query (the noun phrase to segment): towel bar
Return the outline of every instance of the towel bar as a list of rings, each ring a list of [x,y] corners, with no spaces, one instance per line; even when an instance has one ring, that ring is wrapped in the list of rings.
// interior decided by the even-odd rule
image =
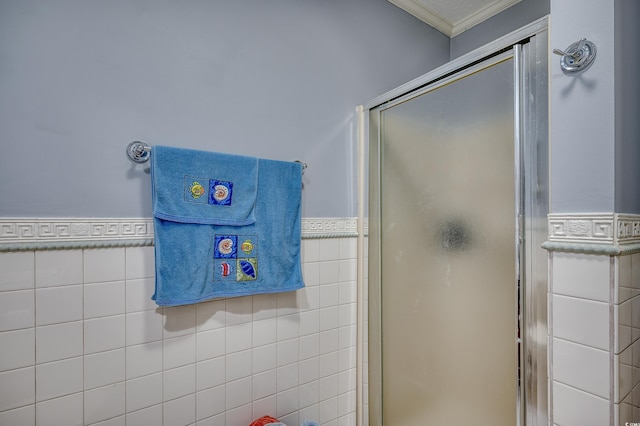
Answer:
[[[136,163],[144,163],[148,161],[150,157],[151,149],[149,145],[144,142],[140,141],[132,141],[126,148],[126,154],[130,160]],[[308,167],[307,164],[299,160],[294,161],[302,165],[302,174],[304,174],[306,168]]]

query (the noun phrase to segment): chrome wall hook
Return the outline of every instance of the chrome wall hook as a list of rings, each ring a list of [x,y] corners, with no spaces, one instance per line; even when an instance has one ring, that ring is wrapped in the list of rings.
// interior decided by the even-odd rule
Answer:
[[[576,75],[583,72],[591,66],[595,59],[596,55],[596,47],[594,43],[584,38],[579,41],[571,44],[563,51],[559,49],[553,49],[553,53],[562,56],[560,63],[561,68],[564,73],[568,75]]]

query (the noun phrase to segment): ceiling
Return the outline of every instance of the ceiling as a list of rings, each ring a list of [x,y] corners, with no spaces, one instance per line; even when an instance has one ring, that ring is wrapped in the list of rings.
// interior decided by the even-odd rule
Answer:
[[[449,37],[453,37],[476,25],[519,2],[521,0],[387,0],[435,28]]]

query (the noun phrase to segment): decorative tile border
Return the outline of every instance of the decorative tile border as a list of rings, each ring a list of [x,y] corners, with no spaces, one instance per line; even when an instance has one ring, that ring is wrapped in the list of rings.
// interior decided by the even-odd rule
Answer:
[[[586,213],[576,214],[549,214],[548,221],[549,238],[547,242],[543,244],[543,248],[552,251],[558,251],[614,255],[628,254],[640,250],[640,215],[605,213],[590,214]]]
[[[27,250],[40,250],[140,246],[153,245],[153,220],[149,218],[54,218],[0,218],[0,252]],[[302,238],[332,238],[357,237],[357,218],[302,218]]]

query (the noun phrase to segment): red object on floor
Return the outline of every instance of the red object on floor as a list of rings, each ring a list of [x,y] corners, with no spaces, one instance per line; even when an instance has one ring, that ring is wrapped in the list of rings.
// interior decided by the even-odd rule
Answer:
[[[249,426],[263,426],[270,423],[275,423],[280,421],[270,416],[264,416],[260,418],[253,421]]]

